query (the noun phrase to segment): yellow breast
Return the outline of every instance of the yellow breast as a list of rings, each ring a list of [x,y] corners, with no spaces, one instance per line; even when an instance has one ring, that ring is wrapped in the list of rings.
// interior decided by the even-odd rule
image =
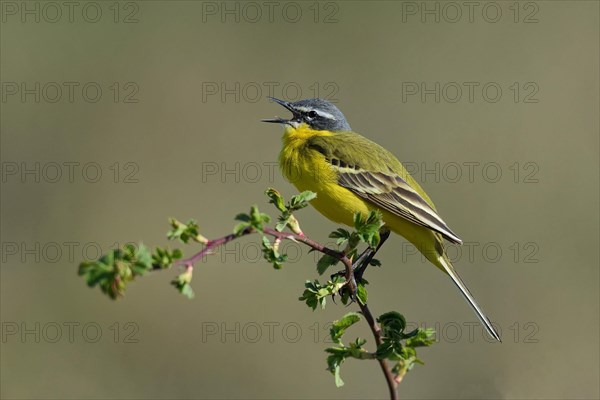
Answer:
[[[296,129],[287,125],[283,138],[283,147],[279,157],[279,164],[283,175],[300,191],[309,190],[318,194],[316,199],[310,202],[319,212],[332,221],[353,226],[353,215],[357,212],[361,212],[365,216],[369,210],[367,203],[350,191],[338,185],[337,173],[321,153],[307,147],[307,140],[316,135],[331,136],[332,132],[324,131],[315,131],[303,124]]]

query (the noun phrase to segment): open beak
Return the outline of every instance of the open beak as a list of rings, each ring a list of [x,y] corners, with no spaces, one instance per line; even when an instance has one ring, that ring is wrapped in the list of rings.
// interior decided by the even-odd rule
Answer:
[[[268,98],[284,107],[290,111],[295,117],[296,113],[296,112],[293,107],[290,103],[276,98],[270,97],[268,97]],[[288,120],[280,117],[274,117],[276,118],[266,119],[262,119],[261,122],[274,123],[287,124],[292,125],[291,123],[292,119]]]

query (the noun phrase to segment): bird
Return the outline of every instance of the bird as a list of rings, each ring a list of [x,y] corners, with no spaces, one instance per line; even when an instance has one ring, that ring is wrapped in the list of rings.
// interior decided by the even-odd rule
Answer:
[[[309,203],[325,217],[336,223],[353,226],[354,215],[358,213],[365,216],[372,210],[380,210],[384,224],[380,245],[370,253],[371,258],[387,238],[390,230],[403,237],[410,242],[434,265],[448,275],[470,305],[491,337],[501,342],[500,336],[455,269],[445,250],[444,240],[454,244],[462,244],[462,240],[448,226],[439,215],[433,202],[422,188],[392,153],[380,145],[353,131],[343,113],[332,103],[324,99],[314,98],[290,102],[271,97],[272,101],[279,104],[293,114],[289,119],[278,117],[262,120],[262,122],[282,124],[284,128],[281,151],[279,155],[279,166],[284,177],[300,191],[312,191],[318,196]]]

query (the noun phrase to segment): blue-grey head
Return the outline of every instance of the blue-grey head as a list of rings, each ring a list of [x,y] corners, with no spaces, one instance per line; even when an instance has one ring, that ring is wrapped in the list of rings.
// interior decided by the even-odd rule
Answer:
[[[292,114],[292,119],[284,119],[279,117],[271,119],[265,119],[261,121],[263,122],[287,124],[297,129],[303,123],[307,124],[311,129],[318,130],[326,130],[334,132],[339,131],[350,131],[351,128],[344,115],[335,105],[328,101],[323,99],[317,98],[301,100],[296,102],[289,102],[270,97],[270,99],[288,109]]]

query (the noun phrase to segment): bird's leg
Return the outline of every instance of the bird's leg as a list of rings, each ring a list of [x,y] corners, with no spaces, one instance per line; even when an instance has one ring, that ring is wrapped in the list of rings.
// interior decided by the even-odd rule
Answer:
[[[377,252],[388,238],[390,234],[390,230],[383,226],[380,230],[380,241],[375,249],[371,248],[367,248],[357,259],[353,264],[354,274],[355,279],[360,282],[365,271],[374,257]]]

